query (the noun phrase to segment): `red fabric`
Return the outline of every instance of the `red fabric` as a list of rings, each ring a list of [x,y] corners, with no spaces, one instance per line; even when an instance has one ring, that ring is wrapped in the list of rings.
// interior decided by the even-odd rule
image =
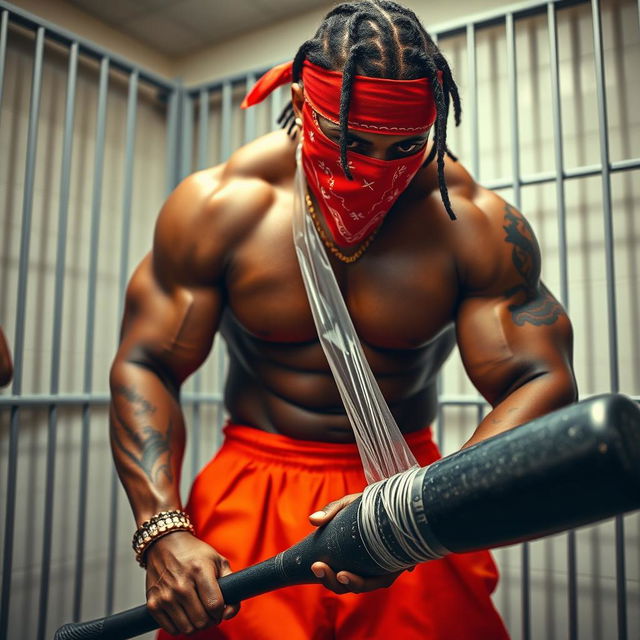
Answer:
[[[497,582],[497,570],[488,552],[478,552],[448,557],[419,565],[414,571],[403,573],[390,588],[363,594],[336,595],[320,585],[303,585],[274,591],[245,601],[235,619],[190,636],[189,640],[385,640],[395,637],[404,640],[503,640],[509,638],[489,596]],[[235,570],[257,563],[294,544],[313,529],[307,515],[342,495],[361,491],[366,484],[356,446],[298,440],[233,424],[225,429],[226,439],[219,453],[202,471],[194,482],[187,510],[195,524],[197,534],[226,556]],[[425,465],[440,457],[428,428],[406,437],[420,464]],[[158,640],[172,640],[173,636],[160,631]]]
[[[354,75],[349,113],[348,126],[354,129],[392,135],[409,135],[423,132],[430,128],[437,117],[431,82],[426,78],[402,80]],[[339,109],[343,76],[340,72],[328,70],[304,60],[302,73],[305,95],[314,109],[333,122],[339,122]],[[243,100],[241,107],[246,108],[259,103],[278,87],[292,81],[292,62],[286,62],[272,68],[261,77]],[[442,72],[438,70],[438,79],[442,82]]]
[[[362,242],[378,228],[401,193],[408,185],[422,165],[425,158],[425,149],[411,155],[392,160],[382,160],[351,151],[347,152],[347,159],[353,180],[348,180],[342,169],[339,146],[325,135],[320,128],[314,110],[306,100],[302,112],[303,120],[302,161],[307,183],[314,196],[332,236],[341,246],[353,246]]]
[[[292,62],[290,61],[274,67],[265,73],[256,83],[246,96],[241,104],[241,108],[245,109],[258,103],[265,99],[273,90],[284,84],[291,83],[292,77]]]
[[[426,78],[402,80],[354,75],[349,109],[348,126],[353,129],[377,133],[406,136],[422,133],[429,129],[436,119],[436,109],[430,81]],[[339,112],[343,74],[324,69],[306,60],[303,65],[302,76],[306,98],[317,112],[333,122],[339,122]]]

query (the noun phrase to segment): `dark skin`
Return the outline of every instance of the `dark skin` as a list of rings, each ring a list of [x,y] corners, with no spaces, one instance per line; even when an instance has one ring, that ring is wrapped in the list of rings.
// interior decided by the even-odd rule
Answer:
[[[11,355],[6,338],[1,327],[0,328],[0,387],[6,386],[11,382],[13,375],[13,365]]]
[[[111,370],[111,439],[115,461],[138,525],[161,510],[180,508],[179,479],[186,431],[178,400],[180,386],[204,361],[219,329],[228,341],[230,362],[224,403],[232,421],[300,439],[352,443],[353,435],[316,334],[291,239],[295,142],[279,131],[244,146],[224,164],[189,176],[169,197],[158,217],[152,251],[141,261],[129,284],[120,347]],[[524,217],[500,197],[477,184],[459,163],[446,161],[446,177],[457,222],[450,222],[440,199],[435,162],[421,169],[390,211],[374,243],[355,264],[330,259],[368,359],[402,432],[412,432],[432,422],[437,412],[436,375],[457,340],[466,372],[493,408],[464,445],[468,446],[576,400],[576,388],[571,364],[572,334],[568,317],[540,280],[540,256],[537,243]],[[177,532],[159,539],[147,552],[147,605],[159,624],[171,633],[190,633],[237,614],[238,607],[224,604],[215,578],[231,572],[227,560],[213,548],[187,533]],[[390,159],[400,154],[427,153],[426,136],[399,137],[351,131],[349,151]],[[337,593],[366,591],[391,585],[399,574],[367,579],[317,563],[311,568],[323,584]],[[323,525],[356,496],[336,496],[337,500],[310,517],[312,525]],[[300,117],[303,89],[292,84],[293,108]],[[337,142],[337,126],[321,118],[324,134]]]

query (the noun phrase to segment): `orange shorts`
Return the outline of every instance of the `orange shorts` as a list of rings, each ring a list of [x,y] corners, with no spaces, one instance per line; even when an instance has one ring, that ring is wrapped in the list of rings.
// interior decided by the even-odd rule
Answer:
[[[236,618],[190,636],[190,640],[374,640],[397,638],[404,640],[500,640],[509,638],[502,621],[489,598],[497,582],[497,571],[488,551],[450,556],[419,565],[413,572],[404,572],[391,587],[362,594],[337,595],[320,585],[304,585],[285,588],[244,601]],[[296,543],[313,529],[307,516],[336,498],[363,490],[365,481],[356,445],[303,441],[238,425],[226,425],[224,444],[195,480],[187,507],[199,536],[227,557],[233,570],[239,570],[268,558]],[[429,428],[407,435],[408,443],[422,467],[440,457]],[[175,637],[161,631],[157,640],[170,640]]]

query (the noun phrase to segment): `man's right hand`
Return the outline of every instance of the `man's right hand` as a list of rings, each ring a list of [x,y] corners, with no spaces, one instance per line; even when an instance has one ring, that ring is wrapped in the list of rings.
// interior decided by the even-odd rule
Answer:
[[[189,634],[231,618],[237,614],[240,605],[225,605],[216,579],[231,573],[228,561],[209,545],[187,532],[174,532],[161,538],[148,549],[145,555],[147,566],[146,582],[147,608],[162,628],[171,634]]]

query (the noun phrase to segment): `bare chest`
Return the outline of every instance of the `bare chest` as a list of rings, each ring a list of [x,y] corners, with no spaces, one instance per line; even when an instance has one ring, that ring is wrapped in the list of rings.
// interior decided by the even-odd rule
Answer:
[[[348,310],[361,340],[377,349],[412,350],[424,346],[452,321],[457,297],[457,283],[450,255],[430,237],[423,224],[417,231],[412,217],[393,211],[388,216],[398,213],[395,219],[389,218],[367,252],[356,263],[344,264],[334,259],[334,271]],[[277,343],[299,343],[316,340],[316,332],[294,249],[291,227],[290,208],[278,204],[253,231],[236,251],[227,278],[227,302],[236,319],[244,329],[260,340]]]

